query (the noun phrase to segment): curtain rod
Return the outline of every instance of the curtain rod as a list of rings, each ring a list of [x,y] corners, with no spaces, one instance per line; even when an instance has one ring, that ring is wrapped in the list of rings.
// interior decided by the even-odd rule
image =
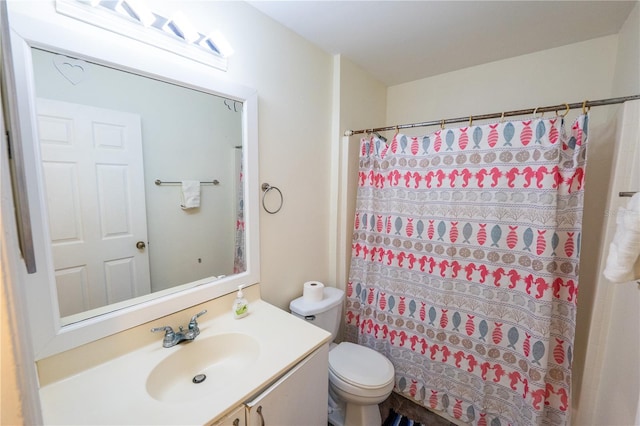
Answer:
[[[582,108],[584,113],[591,107],[609,105],[623,103],[627,101],[640,99],[640,95],[629,96],[590,101],[586,101],[569,104],[562,104],[558,105],[495,113],[478,115],[473,115],[455,118],[400,125],[358,130],[348,130],[344,132],[344,136],[351,136],[357,134],[370,133],[384,131],[439,125],[443,126],[447,124],[465,122],[471,123],[474,120],[483,120],[540,113],[549,112],[555,112],[565,110],[564,116],[571,109]]]

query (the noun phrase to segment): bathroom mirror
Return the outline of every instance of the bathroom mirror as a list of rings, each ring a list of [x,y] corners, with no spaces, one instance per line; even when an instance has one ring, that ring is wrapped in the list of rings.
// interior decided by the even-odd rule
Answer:
[[[243,202],[240,184],[242,151],[242,102],[44,50],[32,48],[39,146],[59,308],[63,323],[75,322],[99,313],[108,305],[123,304],[136,297],[172,289],[188,283],[244,272]],[[191,192],[182,190],[182,180],[197,182]],[[183,204],[185,197],[190,197],[189,207]]]
[[[59,15],[52,15],[42,19],[10,9],[12,64],[14,71],[17,120],[24,157],[29,213],[32,227],[37,272],[29,275],[25,289],[37,359],[48,356],[233,291],[238,286],[258,283],[257,96],[253,90],[217,79],[223,72],[189,59]],[[200,200],[195,207],[183,208],[182,180],[199,185]]]

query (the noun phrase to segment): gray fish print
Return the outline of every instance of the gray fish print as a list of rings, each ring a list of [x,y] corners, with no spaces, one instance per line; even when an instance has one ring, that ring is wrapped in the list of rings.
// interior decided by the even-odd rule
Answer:
[[[455,312],[452,317],[453,330],[455,331],[459,331],[459,328],[458,328],[461,323],[461,317],[459,313],[460,312]]]
[[[395,221],[395,223],[396,235],[400,235],[400,232],[402,228],[402,223],[403,225],[402,219],[399,217],[397,217]]]
[[[428,136],[424,136],[422,140],[423,153],[426,154],[428,154],[428,150],[430,145],[430,139]]]
[[[408,305],[409,309],[409,317],[414,318],[414,314],[417,308],[415,300],[412,299],[409,303]]]
[[[439,241],[443,241],[443,237],[446,231],[446,226],[443,220],[439,222],[437,230],[439,238],[438,239]]]
[[[509,343],[508,347],[509,347],[515,350],[515,345],[519,339],[519,333],[516,327],[512,327],[508,332],[507,336],[508,338]]]
[[[488,325],[486,321],[484,320],[482,320],[479,324],[478,328],[480,332],[480,340],[484,341],[486,342],[485,338],[488,332]]]
[[[436,311],[434,307],[433,306],[429,308],[428,315],[430,322],[429,320],[429,325],[435,325],[434,322],[434,321],[436,317]]]
[[[541,365],[539,361],[542,359],[545,353],[545,348],[544,344],[540,341],[538,341],[533,345],[532,350],[532,355],[536,364]]]
[[[462,232],[464,240],[463,239],[463,243],[470,243],[469,239],[471,236],[473,232],[473,228],[471,224],[470,223],[466,223],[463,228]]]
[[[522,249],[531,252],[531,251],[530,247],[533,241],[534,236],[531,228],[528,228],[524,231],[523,236],[523,240],[525,245]]]
[[[492,242],[491,247],[499,247],[498,242],[500,239],[502,234],[502,230],[500,226],[495,224],[491,231],[491,236]]]

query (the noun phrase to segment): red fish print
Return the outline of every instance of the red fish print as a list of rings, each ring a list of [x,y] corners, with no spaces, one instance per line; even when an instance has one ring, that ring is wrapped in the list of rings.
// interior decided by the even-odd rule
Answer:
[[[475,330],[475,325],[473,320],[475,316],[467,314],[468,318],[465,325],[465,330],[468,336],[470,336],[474,334]]]
[[[531,128],[530,129],[531,120],[529,121],[524,121],[521,123],[525,126],[524,127],[520,135],[520,139],[523,146],[527,146],[530,142],[532,138],[532,133],[533,135]]]
[[[546,247],[546,243],[545,236],[546,230],[538,230],[536,253],[540,255],[545,252]]]
[[[561,365],[564,363],[565,357],[565,350],[563,346],[564,342],[565,341],[560,339],[556,338],[555,337],[556,342],[556,346],[554,348],[553,352],[554,360],[555,360],[557,364]]]
[[[489,126],[491,130],[490,131],[488,137],[488,143],[491,148],[495,146],[497,142],[499,137],[497,129],[496,129],[499,125],[499,123],[497,123],[492,125],[490,124]]]
[[[413,136],[410,150],[412,154],[412,155],[416,155],[418,153],[419,149],[419,143],[417,138]]]
[[[451,222],[450,237],[451,242],[454,243],[456,242],[459,234],[457,228],[458,222]]]
[[[523,343],[523,354],[526,356],[524,357],[528,357],[530,353],[530,341],[531,337],[529,334],[525,333],[525,339]]]
[[[575,244],[573,240],[574,232],[568,232],[567,235],[568,237],[566,242],[565,243],[564,247],[565,253],[567,257],[571,257],[572,256],[574,252]]]
[[[440,322],[440,328],[445,329],[448,323],[448,318],[447,314],[448,310],[446,309],[441,309],[442,313],[442,314]]]
[[[517,232],[518,226],[508,226],[509,230],[509,232],[507,236],[506,241],[508,248],[512,249],[516,246],[518,241],[518,237]]]
[[[414,228],[413,223],[413,218],[407,218],[406,233],[407,237],[411,237],[413,233]]]
[[[479,224],[479,228],[477,236],[477,241],[480,246],[484,245],[486,241],[487,234],[486,232],[486,228],[487,224]]]
[[[463,150],[467,147],[469,139],[467,133],[468,127],[464,127],[466,128],[461,128],[459,129],[461,133],[458,140],[458,144],[460,149]]]
[[[493,331],[492,336],[492,340],[494,344],[498,345],[502,341],[503,335],[502,330],[501,328],[503,324],[501,323],[494,322],[495,328]]]
[[[551,143],[551,144],[555,144],[557,141],[559,137],[559,133],[556,127],[555,128],[555,123],[558,119],[552,119],[554,120],[550,120],[550,123],[551,127],[549,131],[549,139]]]

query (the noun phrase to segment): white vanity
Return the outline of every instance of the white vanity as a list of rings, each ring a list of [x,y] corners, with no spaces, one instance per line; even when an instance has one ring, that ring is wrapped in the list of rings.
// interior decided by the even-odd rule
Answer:
[[[45,424],[135,424],[139,425],[162,424],[191,425],[327,425],[328,345],[330,334],[257,298],[257,286],[253,286],[248,293],[254,296],[250,300],[250,314],[242,319],[234,320],[229,307],[233,298],[226,296],[184,311],[169,318],[162,318],[124,333],[130,335],[105,339],[38,362],[42,385],[40,393]],[[162,335],[149,333],[152,327],[166,325],[185,325],[192,313],[206,308],[209,312],[200,318],[200,334],[195,340],[168,348],[162,347]],[[144,345],[132,350],[120,341],[126,338],[133,346],[138,338]],[[192,379],[200,373],[208,376],[200,383],[193,383]],[[112,352],[107,358],[99,356],[106,351]],[[117,346],[123,346],[124,352],[118,353]],[[74,371],[70,364],[84,370]],[[60,371],[59,364],[67,366]],[[92,366],[91,359],[99,362]]]

